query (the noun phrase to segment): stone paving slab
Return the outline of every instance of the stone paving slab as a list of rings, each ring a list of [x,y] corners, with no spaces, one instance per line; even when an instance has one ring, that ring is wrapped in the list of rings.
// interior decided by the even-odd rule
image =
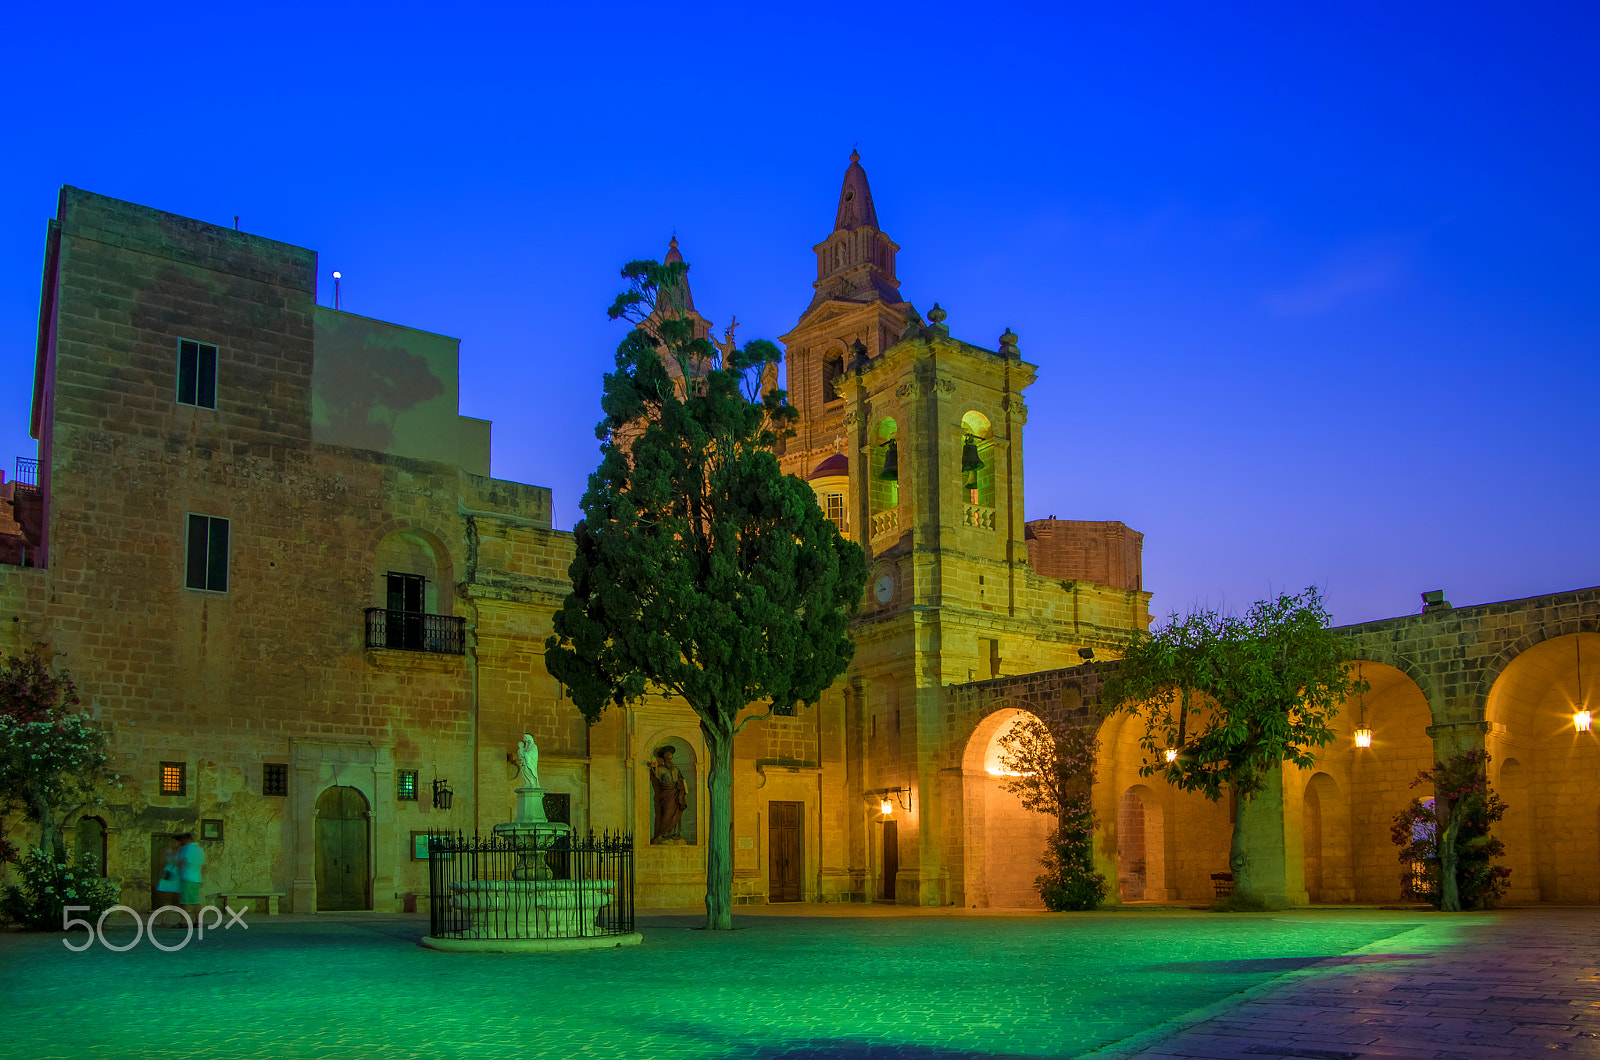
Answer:
[[[1254,987],[1245,994],[1184,1018],[1175,1025],[1118,1044],[1093,1055],[1106,1060],[1258,1060],[1263,1057],[1353,1060],[1357,1057],[1404,1057],[1410,1060],[1484,1060],[1488,1058],[1549,1056],[1600,1057],[1600,908],[1514,910],[1490,914],[1431,914],[1416,929],[1358,950],[1377,959],[1327,961]],[[1413,959],[1378,952],[1397,947],[1414,953]]]
[[[144,940],[125,952],[66,952],[60,935],[0,934],[0,991],[8,1017],[0,1055],[46,1060],[57,1057],[263,1058],[660,1057],[939,1060],[1021,1057],[1269,1058],[1519,1056],[1556,1051],[1593,1056],[1599,1003],[1594,910],[1457,917],[1365,911],[1251,915],[1156,912],[1005,916],[964,911],[834,906],[740,909],[733,933],[696,931],[701,916],[642,916],[643,946],[557,955],[445,954],[419,948],[427,918],[359,914],[265,917],[166,954]],[[111,930],[114,945],[132,940],[131,929]],[[170,947],[183,932],[159,936]]]

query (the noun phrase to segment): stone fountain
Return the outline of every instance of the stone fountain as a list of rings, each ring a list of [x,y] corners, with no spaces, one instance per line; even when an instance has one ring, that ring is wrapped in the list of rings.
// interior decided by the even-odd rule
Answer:
[[[464,929],[422,939],[422,945],[439,950],[537,952],[632,945],[643,941],[639,933],[616,934],[596,926],[596,915],[614,900],[613,880],[557,879],[545,855],[569,845],[571,824],[547,820],[544,808],[544,792],[537,774],[538,750],[532,735],[525,734],[516,751],[520,769],[514,821],[494,825],[493,834],[511,847],[516,860],[509,879],[473,879],[449,884],[451,895],[446,898],[452,910],[468,915]]]

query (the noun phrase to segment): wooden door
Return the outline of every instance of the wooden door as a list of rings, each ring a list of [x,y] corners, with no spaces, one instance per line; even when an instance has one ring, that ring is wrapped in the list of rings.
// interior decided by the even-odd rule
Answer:
[[[369,824],[367,799],[357,790],[350,787],[332,787],[323,792],[317,802],[315,868],[317,888],[317,907],[319,911],[368,909]]]
[[[882,875],[880,896],[883,900],[894,901],[896,897],[896,879],[898,872],[898,846],[897,821],[890,820],[883,823]]]
[[[801,880],[803,860],[803,802],[769,802],[769,902],[797,902],[802,899]]]

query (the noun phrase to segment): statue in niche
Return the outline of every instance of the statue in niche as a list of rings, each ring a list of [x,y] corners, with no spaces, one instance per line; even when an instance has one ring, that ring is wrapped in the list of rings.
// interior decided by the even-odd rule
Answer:
[[[654,761],[649,764],[652,787],[654,791],[655,813],[652,843],[684,843],[681,833],[683,815],[688,805],[687,787],[682,773],[673,761],[677,749],[669,744],[656,748]]]
[[[537,773],[538,761],[538,749],[531,734],[524,734],[516,752],[520,768],[522,787],[537,789],[541,787]]]

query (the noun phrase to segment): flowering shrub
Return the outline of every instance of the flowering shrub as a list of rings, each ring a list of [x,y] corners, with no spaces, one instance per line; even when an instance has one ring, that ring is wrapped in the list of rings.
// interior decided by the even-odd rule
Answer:
[[[21,925],[31,930],[63,930],[63,908],[68,905],[88,907],[87,919],[94,920],[119,900],[119,888],[115,882],[99,876],[100,868],[92,856],[80,855],[71,862],[62,862],[35,847],[19,864],[21,883],[0,890],[0,919]]]
[[[19,804],[27,818],[41,826],[40,847],[64,857],[60,820],[71,808],[99,801],[102,787],[119,779],[110,769],[109,735],[93,715],[72,709],[81,703],[69,674],[53,672],[41,652],[5,658],[0,664],[0,809],[7,803]]]
[[[1399,847],[1399,858],[1406,867],[1401,876],[1405,896],[1447,910],[1490,909],[1504,892],[1511,869],[1492,863],[1505,852],[1503,843],[1489,833],[1492,825],[1503,817],[1507,807],[1487,785],[1487,753],[1478,750],[1460,753],[1420,773],[1411,787],[1428,784],[1436,790],[1434,799],[1416,799],[1392,820],[1391,840]]]

